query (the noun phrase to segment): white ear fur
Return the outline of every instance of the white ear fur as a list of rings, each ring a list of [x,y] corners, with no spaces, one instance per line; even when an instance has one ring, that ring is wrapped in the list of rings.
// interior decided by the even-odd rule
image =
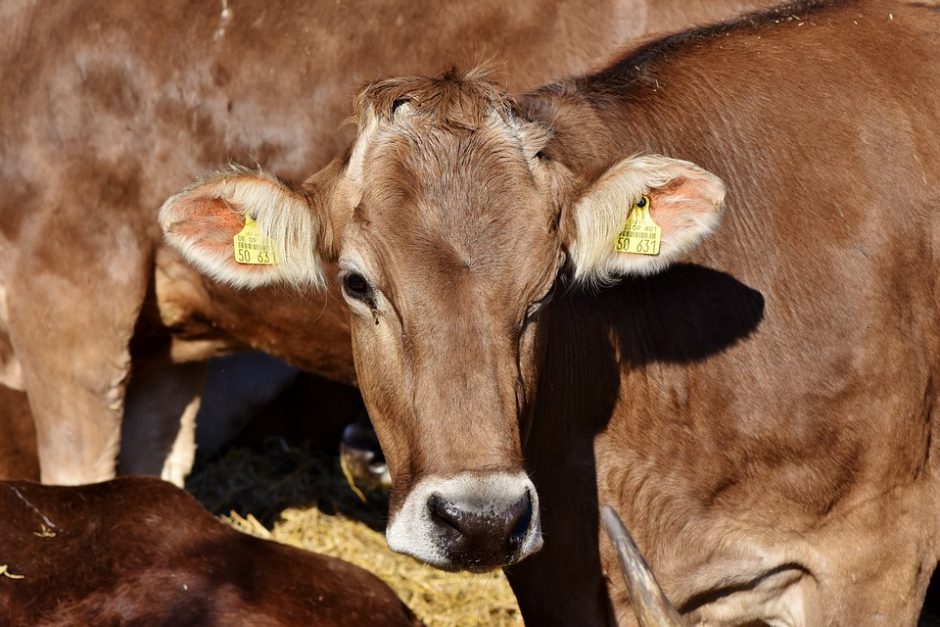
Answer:
[[[237,287],[254,288],[277,282],[283,282],[297,286],[324,287],[323,261],[318,249],[323,226],[305,197],[271,175],[239,168],[211,176],[195,183],[166,201],[159,211],[159,220],[166,241],[197,269],[216,280]],[[240,265],[234,259],[233,237],[244,227],[246,213],[256,220],[260,233],[267,238],[274,251],[277,265]]]
[[[652,155],[627,158],[614,165],[597,180],[574,205],[575,234],[569,249],[575,269],[575,281],[592,283],[611,283],[619,276],[631,274],[647,275],[661,271],[707,236],[718,225],[725,194],[724,184],[719,178],[690,162]],[[615,243],[635,202],[646,193],[650,198],[650,213],[662,230],[661,252],[655,256],[615,252]]]

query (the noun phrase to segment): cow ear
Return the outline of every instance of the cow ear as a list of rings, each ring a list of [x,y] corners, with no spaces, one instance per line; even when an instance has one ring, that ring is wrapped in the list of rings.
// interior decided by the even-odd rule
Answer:
[[[320,218],[317,207],[312,206],[310,193],[293,188],[285,182],[263,172],[234,169],[200,180],[167,200],[160,210],[159,220],[166,241],[196,268],[213,279],[237,287],[253,288],[275,283],[287,283],[298,287],[325,286],[323,260],[331,255],[327,243],[332,240],[329,221]]]
[[[569,243],[569,252],[575,267],[575,280],[592,283],[606,283],[628,274],[651,274],[662,270],[708,235],[718,224],[725,196],[724,184],[719,178],[689,162],[654,155],[628,158],[612,166],[576,200],[573,208],[574,232]]]

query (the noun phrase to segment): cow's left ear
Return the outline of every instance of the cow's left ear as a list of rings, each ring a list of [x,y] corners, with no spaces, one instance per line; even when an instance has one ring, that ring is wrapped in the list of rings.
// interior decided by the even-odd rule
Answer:
[[[617,277],[630,274],[650,274],[662,270],[708,235],[718,225],[725,194],[724,184],[719,178],[690,162],[652,155],[628,158],[614,165],[589,187],[575,202],[573,209],[574,232],[569,240],[569,252],[574,266],[575,280],[592,283],[613,282]]]
[[[310,190],[297,188],[261,171],[251,171],[239,168],[213,175],[197,182],[167,200],[160,210],[159,220],[166,241],[197,269],[218,281],[238,287],[252,288],[275,283],[320,287],[325,286],[323,260],[329,258],[332,238],[329,221],[314,203]]]

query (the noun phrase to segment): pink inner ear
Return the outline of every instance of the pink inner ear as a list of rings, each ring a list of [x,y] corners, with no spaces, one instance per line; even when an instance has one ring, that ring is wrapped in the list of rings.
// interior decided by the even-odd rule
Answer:
[[[232,209],[230,205],[222,199],[218,198],[199,196],[200,197],[181,199],[176,206],[177,213],[175,226],[178,234],[189,239],[198,239],[202,236],[211,233],[226,236],[230,239],[244,227],[244,217]]]
[[[188,196],[178,200],[174,207],[170,230],[174,236],[195,246],[210,255],[232,255],[233,237],[244,228],[245,220],[243,216],[222,199],[208,196]]]
[[[691,178],[679,176],[662,187],[650,190],[649,194],[651,207],[651,214],[655,222],[662,228],[664,241],[679,236],[691,226],[709,223],[719,211],[720,200],[716,198],[720,193],[711,182],[703,178]]]
[[[160,210],[160,223],[164,231],[165,241],[176,250],[191,264],[208,276],[234,286],[253,288],[286,278],[284,269],[293,267],[284,262],[287,256],[276,252],[277,259],[247,258],[243,255],[240,263],[232,240],[245,228],[245,211],[250,210],[253,214],[269,206],[281,211],[302,211],[306,209],[304,197],[293,194],[290,189],[267,177],[235,173],[219,174],[170,198]],[[306,265],[296,273],[303,276],[297,283],[319,281],[318,260],[311,252],[304,258]],[[271,242],[275,249],[280,242]],[[266,261],[270,263],[248,263]]]

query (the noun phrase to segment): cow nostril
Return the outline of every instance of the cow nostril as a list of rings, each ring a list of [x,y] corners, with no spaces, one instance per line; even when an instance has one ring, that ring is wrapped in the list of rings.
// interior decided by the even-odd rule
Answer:
[[[460,534],[463,533],[460,527],[460,519],[459,512],[448,507],[448,503],[437,494],[433,494],[429,497],[428,506],[433,520],[450,528]]]
[[[515,504],[510,513],[510,521],[515,520],[509,535],[509,541],[511,545],[516,546],[520,544],[528,531],[533,515],[531,498],[528,492]]]

